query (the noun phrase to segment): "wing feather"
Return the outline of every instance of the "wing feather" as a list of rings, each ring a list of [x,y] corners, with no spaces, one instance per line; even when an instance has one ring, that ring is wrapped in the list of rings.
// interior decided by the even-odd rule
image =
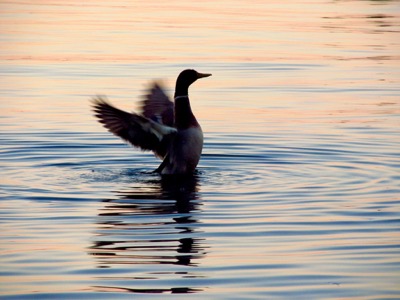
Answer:
[[[162,158],[166,155],[168,142],[177,131],[175,128],[163,125],[156,122],[143,116],[118,109],[111,105],[104,97],[98,96],[92,100],[94,112],[100,123],[111,132],[115,135],[132,144],[133,146],[141,148],[143,150],[149,150],[154,151],[156,155]]]
[[[174,105],[173,103],[166,94],[160,83],[154,82],[149,90],[148,94],[144,96],[144,101],[143,99],[141,108],[142,112],[142,115],[156,122],[169,126],[174,127]]]

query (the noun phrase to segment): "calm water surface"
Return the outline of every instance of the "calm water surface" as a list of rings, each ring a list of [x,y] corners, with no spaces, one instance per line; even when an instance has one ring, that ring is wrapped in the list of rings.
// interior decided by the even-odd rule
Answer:
[[[178,299],[400,299],[400,19],[400,1],[289,1],[200,1],[84,1],[10,1],[0,2],[0,187],[0,294],[3,299],[156,299],[161,298]],[[195,177],[169,180],[151,173],[159,163],[153,155],[132,149],[104,130],[93,118],[88,99],[97,94],[105,94],[119,108],[133,111],[152,79],[163,79],[171,95],[177,73],[186,68],[213,73],[212,77],[197,82],[191,89],[192,107],[205,132],[205,146],[202,158]]]

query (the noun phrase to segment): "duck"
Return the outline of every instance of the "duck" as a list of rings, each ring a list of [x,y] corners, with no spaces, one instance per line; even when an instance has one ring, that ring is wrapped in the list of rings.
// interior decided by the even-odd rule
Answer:
[[[139,113],[132,113],[121,110],[113,106],[105,96],[97,96],[92,99],[93,110],[98,121],[109,131],[135,147],[145,151],[153,151],[156,157],[160,158],[162,161],[158,168],[154,171],[163,175],[193,174],[199,162],[203,147],[203,131],[192,111],[188,91],[190,86],[199,79],[211,76],[212,74],[198,72],[192,69],[186,69],[179,73],[176,81],[174,97],[174,102],[171,101],[160,84],[155,81],[142,102]]]

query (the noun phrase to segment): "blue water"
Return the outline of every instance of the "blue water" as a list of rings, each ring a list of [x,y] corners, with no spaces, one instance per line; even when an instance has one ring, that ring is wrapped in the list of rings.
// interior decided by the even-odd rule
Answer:
[[[1,37],[0,130],[0,223],[0,297],[6,299],[157,299],[162,297],[190,299],[400,299],[400,102],[398,40],[400,8],[397,1],[296,1],[289,7],[279,3],[185,3],[177,1],[158,9],[149,4],[136,6],[128,1],[105,1],[63,4],[53,1],[32,5],[11,1],[0,4]],[[152,154],[133,149],[106,131],[92,116],[89,99],[96,94],[105,94],[116,106],[129,111],[137,109],[138,101],[152,79],[163,79],[171,95],[176,74],[188,67],[214,75],[194,84],[190,91],[192,107],[206,135],[202,159],[193,177],[167,179],[151,172],[160,164]]]

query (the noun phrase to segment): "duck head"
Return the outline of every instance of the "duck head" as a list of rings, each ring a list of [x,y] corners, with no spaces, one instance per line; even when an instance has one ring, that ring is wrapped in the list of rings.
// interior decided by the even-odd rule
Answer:
[[[175,93],[175,97],[180,96],[187,96],[188,94],[188,87],[198,79],[211,76],[213,74],[201,73],[200,73],[192,69],[186,69],[180,73],[177,79],[176,84]]]

